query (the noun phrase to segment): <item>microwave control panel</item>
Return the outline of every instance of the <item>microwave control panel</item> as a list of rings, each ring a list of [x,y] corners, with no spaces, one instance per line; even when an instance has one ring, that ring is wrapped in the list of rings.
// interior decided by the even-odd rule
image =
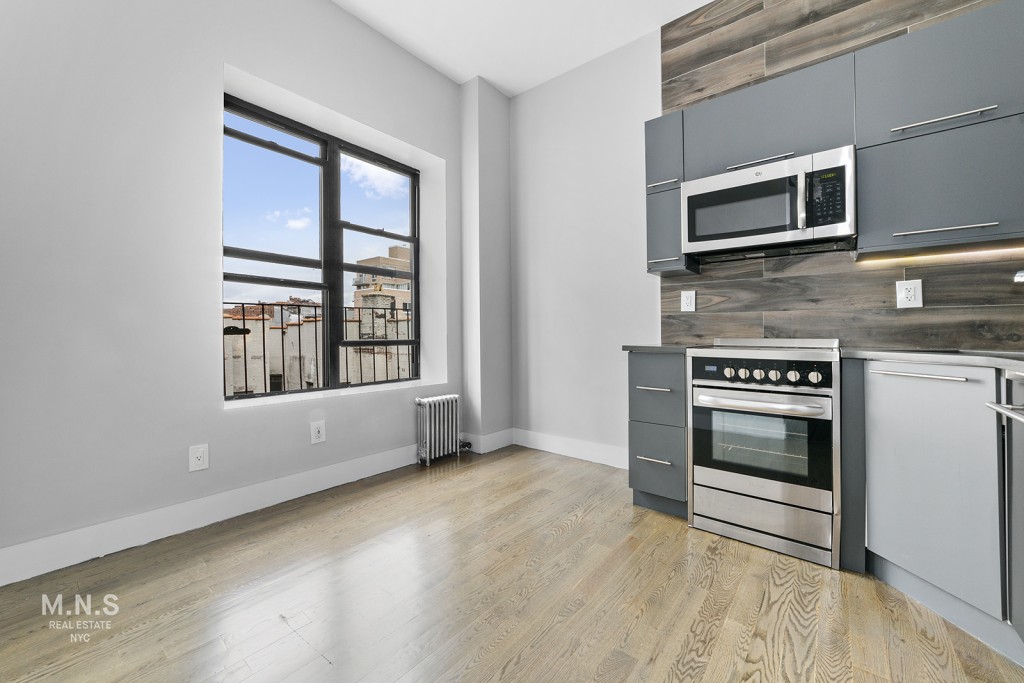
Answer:
[[[816,227],[846,222],[846,169],[840,166],[827,169],[813,171],[807,174],[807,227]]]

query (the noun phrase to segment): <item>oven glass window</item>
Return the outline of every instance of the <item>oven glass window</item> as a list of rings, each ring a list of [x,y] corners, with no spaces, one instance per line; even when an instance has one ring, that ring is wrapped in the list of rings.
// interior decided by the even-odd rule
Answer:
[[[785,178],[777,179],[690,196],[687,201],[689,240],[696,242],[725,237],[738,237],[797,229],[796,220],[796,175]]]
[[[712,431],[715,436],[710,458],[716,462],[786,474],[806,479],[809,473],[809,431],[807,422],[796,419],[719,411],[712,414]]]
[[[831,420],[772,415],[761,413],[718,409],[693,406],[693,451],[691,455],[694,465],[826,490],[832,490],[832,424]]]

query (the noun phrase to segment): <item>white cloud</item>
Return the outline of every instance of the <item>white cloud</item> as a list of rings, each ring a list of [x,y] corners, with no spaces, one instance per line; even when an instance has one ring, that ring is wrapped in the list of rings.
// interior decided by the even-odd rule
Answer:
[[[282,213],[280,210],[276,210],[267,213],[265,217],[267,220],[273,222],[279,219]]]
[[[366,197],[371,199],[392,198],[400,198],[408,195],[409,183],[408,177],[401,175],[367,162],[349,156],[341,155],[341,171],[345,173],[363,190]]]
[[[289,219],[286,223],[286,228],[293,230],[301,230],[310,226],[312,220],[308,217],[303,217],[301,218]]]

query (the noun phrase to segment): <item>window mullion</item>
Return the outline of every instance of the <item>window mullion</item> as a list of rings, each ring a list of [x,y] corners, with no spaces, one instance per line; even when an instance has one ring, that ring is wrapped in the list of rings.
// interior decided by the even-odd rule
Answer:
[[[327,144],[327,160],[324,170],[323,208],[325,219],[322,234],[323,277],[327,292],[325,307],[328,323],[325,327],[324,352],[325,364],[329,370],[329,386],[339,386],[341,382],[341,360],[338,356],[338,350],[344,337],[344,284],[343,257],[343,231],[339,228],[340,214],[340,152],[335,141],[329,140]]]

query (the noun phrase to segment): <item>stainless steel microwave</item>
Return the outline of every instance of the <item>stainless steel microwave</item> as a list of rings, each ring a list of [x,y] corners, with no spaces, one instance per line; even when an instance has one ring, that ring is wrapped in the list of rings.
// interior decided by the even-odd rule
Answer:
[[[703,261],[848,248],[852,248],[855,235],[855,150],[852,145],[809,155],[738,167],[721,174],[681,183],[682,252]]]

